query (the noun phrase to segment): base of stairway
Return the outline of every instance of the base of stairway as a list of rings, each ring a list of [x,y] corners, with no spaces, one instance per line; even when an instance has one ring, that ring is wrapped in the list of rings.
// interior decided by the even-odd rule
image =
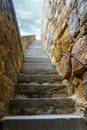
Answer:
[[[84,118],[80,116],[74,115],[42,115],[44,116],[40,115],[39,116],[35,115],[37,116],[11,116],[3,118],[3,130],[86,130],[86,124]]]

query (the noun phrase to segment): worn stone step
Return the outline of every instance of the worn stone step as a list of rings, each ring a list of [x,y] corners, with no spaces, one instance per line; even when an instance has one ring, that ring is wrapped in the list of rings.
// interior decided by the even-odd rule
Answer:
[[[40,44],[33,44],[35,45],[31,44],[27,47],[26,51],[27,50],[28,50],[32,48],[34,49],[37,48],[42,48],[44,47]]]
[[[86,124],[86,122],[83,117],[75,115],[46,115],[48,116],[44,115],[43,116],[37,115],[39,116],[10,116],[3,118],[3,130],[85,130],[87,129]]]
[[[35,58],[39,58],[40,60],[40,58],[44,59],[47,58],[48,60],[48,56],[47,55],[37,54],[39,55],[32,54],[28,54],[30,55],[26,54],[25,57],[29,58],[30,57]]]
[[[38,50],[39,48],[43,50],[44,50],[42,45],[38,44],[38,45],[33,44],[35,45],[30,44],[32,45],[29,45],[25,51],[26,53],[26,50],[30,50],[34,49],[34,51],[37,47]]]
[[[32,97],[41,98],[41,97],[45,98],[49,98],[54,97],[52,96],[56,94],[57,97],[57,94],[66,94],[65,87],[66,89],[66,86],[62,84],[47,84],[49,85],[45,84],[44,85],[38,84],[33,84],[35,85],[29,84],[18,84],[20,85],[17,84],[15,88],[15,91],[16,95],[26,95],[28,97]]]
[[[74,111],[74,102],[71,98],[67,98],[63,97],[65,98],[27,98],[17,99],[19,98],[11,99],[10,102],[10,114],[13,115],[43,115],[47,114],[45,115],[49,114],[47,115],[52,114],[66,114],[73,113]]]
[[[32,51],[34,52],[30,51],[28,51],[24,53],[26,57],[27,56],[36,56],[36,57],[40,56],[44,57],[42,56],[47,57],[48,57],[44,51],[40,51],[40,50],[36,52]]]
[[[35,40],[28,46],[39,46],[37,45],[42,46],[42,42],[39,40]]]
[[[43,52],[46,56],[47,55],[44,50],[42,46],[30,46],[25,50],[24,54],[33,53],[39,53],[39,50],[42,54]],[[38,50],[38,51],[37,52],[37,50]]]
[[[49,63],[24,63],[23,65],[23,69],[53,69],[53,71],[55,66]],[[56,69],[56,68],[55,67],[55,69]]]
[[[32,53],[34,54],[37,53],[35,54],[39,53],[40,55],[39,51],[42,53],[43,54],[47,55],[43,49],[42,47],[36,47],[29,49],[27,48],[25,52],[23,53],[26,54],[32,54]],[[38,51],[35,50],[38,49],[40,50]]]
[[[32,68],[28,69],[29,68],[25,69],[27,68],[22,68],[21,73],[26,74],[58,74],[58,71],[56,70],[49,69],[45,68],[41,69],[40,68],[36,69],[37,68],[30,69]]]
[[[48,56],[44,51],[43,49],[39,48],[33,48],[35,49],[32,48],[27,50],[26,50],[24,54],[25,56],[29,57],[42,58],[48,58]],[[37,51],[36,52],[36,50],[37,50]]]
[[[24,74],[20,73],[18,77],[24,82],[26,83],[33,82],[42,83],[40,84],[48,82],[49,83],[54,83],[59,82],[59,84],[62,80],[62,77],[57,74],[32,74],[34,75],[30,74],[32,75],[28,74]]]
[[[29,45],[24,53],[25,58],[27,56],[28,56],[36,58],[48,58],[47,54],[45,52],[41,43],[41,41],[33,41],[35,42],[31,42],[33,43]]]
[[[52,61],[48,58],[36,58],[25,56],[24,58],[24,62],[31,62],[36,63],[40,62],[41,63],[48,62],[48,63]]]

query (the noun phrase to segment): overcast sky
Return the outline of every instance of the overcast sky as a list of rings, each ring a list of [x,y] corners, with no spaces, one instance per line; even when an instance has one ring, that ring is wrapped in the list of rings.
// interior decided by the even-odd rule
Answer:
[[[25,35],[36,34],[39,39],[40,35],[41,24],[42,10],[42,1],[44,0],[13,0],[14,4],[17,17],[20,30],[22,36]]]

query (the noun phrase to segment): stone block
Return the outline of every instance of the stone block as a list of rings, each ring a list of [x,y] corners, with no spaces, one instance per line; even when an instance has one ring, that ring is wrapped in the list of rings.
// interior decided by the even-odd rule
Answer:
[[[78,40],[75,44],[73,48],[72,52],[76,58],[80,60],[83,64],[87,64],[87,52],[86,54],[87,50],[87,36],[84,36]],[[75,74],[80,76],[81,74],[82,76],[85,70],[85,67],[82,66],[84,65],[82,65],[73,58],[72,59],[72,72]]]
[[[78,3],[78,8],[79,12],[78,13],[80,20],[80,24],[81,26],[84,25],[84,24],[87,20],[87,1],[85,0],[80,0]]]
[[[32,115],[37,115],[39,110],[39,115],[43,115],[44,113],[44,115],[55,114],[64,114],[73,113],[74,111],[74,103],[73,99],[65,97],[61,97],[63,98],[28,98],[14,99],[10,100],[10,114],[15,115],[25,115],[27,113],[29,115],[31,115],[32,112]],[[49,113],[50,108],[54,109],[53,110],[53,112],[51,113]],[[33,110],[34,108],[34,112]]]
[[[76,37],[77,33],[78,35],[79,27],[79,22],[77,14],[77,10],[75,9],[70,13],[69,24],[69,28],[71,37]]]
[[[7,117],[3,119],[3,130],[86,130],[86,123],[84,119],[85,118],[80,117],[82,116],[68,115],[57,115],[59,116],[53,115],[53,116],[51,115],[49,116],[21,116]]]
[[[65,78],[70,78],[71,72],[71,60],[70,56],[66,56],[68,55],[64,56],[63,56],[61,60],[58,64],[59,71],[61,72],[63,80]]]
[[[22,84],[16,85],[16,88],[15,93],[18,95],[26,95],[28,97],[33,97],[37,95],[38,98],[44,97],[42,98],[49,97],[51,98],[53,94],[56,94],[54,93],[59,94],[60,94],[60,89],[61,91],[62,89],[61,94],[66,94],[65,90],[66,86],[62,84],[52,84],[46,83],[42,84],[38,84],[34,82],[31,83],[27,85],[28,84]]]
[[[16,17],[14,8],[12,0],[1,0],[0,3],[0,103],[2,104],[0,110],[0,119],[3,115],[7,114],[8,99],[14,95],[14,85],[15,79],[17,75],[17,74],[20,70],[22,65],[23,55],[21,43],[20,38],[19,30]],[[6,106],[4,105],[5,103],[6,105]]]
[[[84,92],[85,98],[87,101],[87,72],[85,72],[83,78],[84,88]]]
[[[20,74],[19,77],[26,83],[33,82],[42,83],[46,83],[46,82],[50,83],[54,83],[58,81],[62,81],[61,75],[60,77],[58,74],[50,74],[52,75],[48,74],[46,74],[42,75],[44,74],[36,75],[38,74],[34,75],[36,74],[31,75],[27,74]]]

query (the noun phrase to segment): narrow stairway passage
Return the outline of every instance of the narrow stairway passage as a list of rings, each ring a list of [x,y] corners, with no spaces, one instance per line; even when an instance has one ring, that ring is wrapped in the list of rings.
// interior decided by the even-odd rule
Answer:
[[[62,85],[62,80],[61,76],[59,76],[57,71],[55,67],[51,62],[49,58],[44,50],[42,45],[40,41],[36,40],[29,45],[24,53],[24,58],[23,67],[19,76],[20,79],[15,86],[15,97],[12,99],[10,99],[9,110],[9,116],[3,119],[3,130],[53,130],[86,130],[85,127],[85,122],[83,118],[84,117],[78,116],[75,112],[75,101],[68,95],[67,91],[68,87],[63,84]]]
[[[33,43],[29,45],[24,54],[24,61],[22,71],[24,74],[25,72],[28,73],[29,72],[30,74],[30,70],[36,70],[36,71],[37,75],[38,74],[40,73],[38,72],[37,71],[39,71],[41,70],[41,72],[52,71],[54,73],[55,72],[56,73],[54,69],[54,65],[52,65],[50,60],[43,48],[42,43],[41,45],[41,41],[35,40],[37,41],[31,42]]]

